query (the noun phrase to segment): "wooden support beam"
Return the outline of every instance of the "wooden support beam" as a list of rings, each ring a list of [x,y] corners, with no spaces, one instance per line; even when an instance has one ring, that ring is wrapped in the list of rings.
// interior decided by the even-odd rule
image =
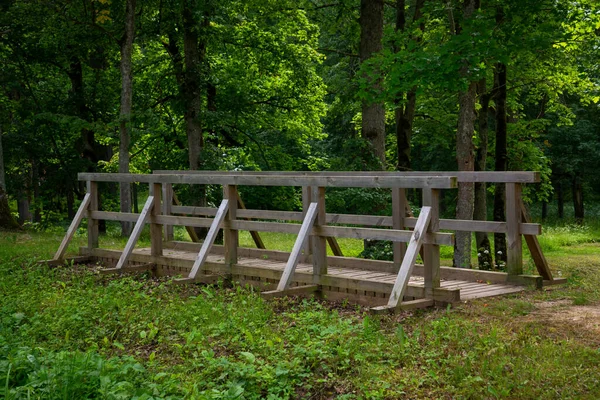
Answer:
[[[343,256],[343,253],[340,246],[335,237],[327,237],[326,239],[329,246],[334,256]]]
[[[406,198],[405,189],[401,188],[392,188],[392,227],[396,230],[405,230],[405,224],[407,200]],[[401,242],[393,242],[393,255],[394,271],[399,271],[401,264],[406,252],[406,244]]]
[[[567,278],[554,278],[551,280],[544,280],[543,282],[543,286],[551,286],[561,284],[566,284],[567,282]]]
[[[173,189],[172,184],[168,183],[164,183],[162,186],[162,205],[163,209],[162,214],[165,216],[171,216],[172,212],[173,198]],[[164,225],[164,237],[165,241],[170,241],[174,240],[174,233],[172,225]]]
[[[543,253],[538,239],[536,236],[524,234],[525,240],[530,252],[532,258],[540,276],[542,276],[544,280],[550,281],[554,279],[548,263]],[[532,222],[527,209],[521,200],[521,216],[524,222],[528,223]]]
[[[90,193],[86,193],[82,202],[61,243],[58,249],[53,258],[55,261],[63,260],[67,249],[74,235],[87,211],[90,204],[91,197]]]
[[[193,278],[187,277],[189,278],[181,278],[173,280],[177,284],[187,284],[194,283],[211,284],[215,284],[224,279],[224,277],[220,275],[206,274],[199,274]]]
[[[532,286],[537,289],[542,289],[543,285],[543,277],[536,275],[507,275],[507,283],[515,285],[524,286]]]
[[[214,242],[221,225],[229,208],[229,202],[227,199],[223,199],[211,226],[193,265],[188,277],[176,281],[186,282],[195,281],[201,268],[207,259],[210,249]]]
[[[521,185],[517,183],[506,183],[506,212],[507,234],[507,273],[510,275],[521,275],[523,272],[522,247],[522,240],[519,228],[521,221],[522,214],[521,205]]]
[[[98,248],[99,238],[99,231],[98,220],[92,219],[92,212],[97,211],[99,206],[98,190],[98,186],[97,182],[87,180],[87,192],[90,196],[90,202],[88,206],[87,220],[88,226],[87,228],[88,232],[88,248]]]
[[[224,229],[225,263],[229,269],[238,262],[239,231],[228,227]],[[228,200],[229,204],[228,210],[225,216],[225,222],[232,222],[236,220],[237,216],[237,211],[239,199],[239,195],[236,186],[232,185],[225,185],[223,188],[223,197]]]
[[[137,221],[125,247],[119,259],[115,268],[119,269],[124,267],[127,263],[140,236],[144,226],[149,217],[151,211],[154,205],[155,200],[154,196],[149,196]]]
[[[327,263],[326,240],[324,236],[314,236],[312,246],[313,276],[313,284],[319,284],[321,276],[327,275]],[[325,187],[320,186],[318,187],[313,187],[312,196],[313,203],[316,203],[317,214],[314,223],[316,228],[326,224],[325,193]]]
[[[266,249],[266,247],[260,235],[257,231],[249,231],[253,240],[255,244],[258,249]],[[239,191],[236,191],[237,197],[237,201],[238,205],[241,210],[246,210],[246,207],[239,193]],[[238,215],[240,211],[240,210],[238,210]]]
[[[440,287],[440,246],[434,243],[425,243],[423,246],[423,253],[422,255],[424,267],[424,285],[427,298],[431,298],[434,289]],[[436,189],[423,189],[423,205],[431,207],[430,216],[430,220],[427,231],[429,235],[435,235],[439,230],[439,210],[440,192]]]
[[[99,271],[102,274],[122,273],[127,272],[140,272],[151,271],[156,268],[156,263],[145,263],[147,264],[135,265],[130,265],[124,266],[120,268],[106,268]]]
[[[418,254],[421,247],[422,241],[429,224],[431,216],[431,207],[423,206],[411,239],[408,245],[407,250],[396,279],[388,303],[388,307],[396,307],[406,293],[406,289]]]
[[[401,302],[395,306],[385,305],[371,308],[370,311],[374,314],[390,314],[394,313],[398,311],[406,311],[410,310],[430,307],[435,304],[434,299],[424,298],[423,299],[419,299]]]
[[[156,221],[156,218],[150,218],[150,227],[151,249],[151,254],[154,256],[158,256],[162,255],[163,248],[162,247],[162,225]],[[150,213],[150,217],[158,217],[161,213],[161,196],[162,188],[160,183],[155,183],[150,185],[150,193],[154,198],[154,203],[151,208]]]
[[[317,217],[318,203],[311,203],[309,207],[305,218],[303,222],[299,233],[278,285],[277,290],[282,291],[288,289],[301,255],[301,252],[305,245],[309,237],[309,233]]]
[[[304,221],[306,217],[309,208],[312,202],[312,188],[309,186],[302,186],[302,209],[300,221]],[[302,248],[303,253],[307,256],[312,255],[313,241],[312,237],[309,237],[305,244],[303,250]]]
[[[318,292],[320,289],[319,285],[305,285],[303,286],[298,286],[290,288],[283,290],[277,290],[262,292],[261,297],[265,299],[271,299],[280,297],[301,295],[313,293]]]

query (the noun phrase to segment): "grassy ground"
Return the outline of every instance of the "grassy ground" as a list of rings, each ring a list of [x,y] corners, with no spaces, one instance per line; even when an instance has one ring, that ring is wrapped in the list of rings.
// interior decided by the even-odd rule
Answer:
[[[392,398],[597,398],[600,391],[600,230],[597,226],[579,227],[546,228],[541,244],[555,273],[568,278],[568,285],[511,296],[466,303],[447,309],[429,310],[384,317],[372,317],[361,307],[308,300],[281,300],[265,302],[252,289],[174,285],[167,279],[153,280],[144,275],[117,278],[98,275],[96,266],[48,268],[34,262],[52,256],[62,236],[61,232],[0,233],[0,399],[31,398],[56,399],[95,398],[117,399],[184,398],[214,399],[305,398],[323,399]],[[266,247],[285,249],[293,245],[292,237],[265,235]],[[102,246],[123,248],[124,241],[113,234],[102,239]],[[341,242],[345,254],[357,254],[362,249],[358,241]],[[73,252],[86,240],[82,231],[69,250]],[[250,244],[249,235],[241,241]]]

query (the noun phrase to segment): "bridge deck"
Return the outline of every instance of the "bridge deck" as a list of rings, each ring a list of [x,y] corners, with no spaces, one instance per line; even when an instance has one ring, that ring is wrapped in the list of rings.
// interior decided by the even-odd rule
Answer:
[[[365,303],[382,303],[382,299],[387,299],[385,289],[389,286],[390,292],[397,275],[392,273],[329,266],[327,276],[334,278],[342,278],[332,282],[346,282],[345,285],[331,285],[327,291],[342,293],[355,294],[373,297],[373,301],[361,301]],[[441,289],[453,290],[460,289],[460,301],[472,300],[479,298],[497,296],[524,291],[526,287],[478,281],[441,279]],[[233,271],[235,277],[247,282],[262,279],[267,283],[273,283],[277,281],[283,272],[286,263],[282,261],[261,258],[239,257],[238,262]],[[161,258],[165,260],[163,267],[159,264],[159,275],[187,274],[197,254],[196,252],[172,249],[164,249]],[[207,260],[207,273],[225,274],[224,255],[210,254]],[[312,264],[300,263],[297,267],[294,282],[299,285],[310,283],[312,275]],[[140,263],[145,262],[151,262],[153,257],[150,248],[140,248],[133,251],[132,261]],[[414,288],[424,288],[424,282],[421,276],[412,276],[408,285]],[[110,251],[117,259],[120,251]],[[343,296],[337,295],[328,297],[342,298]],[[104,249],[104,257],[108,255]],[[353,282],[352,286],[346,283]]]

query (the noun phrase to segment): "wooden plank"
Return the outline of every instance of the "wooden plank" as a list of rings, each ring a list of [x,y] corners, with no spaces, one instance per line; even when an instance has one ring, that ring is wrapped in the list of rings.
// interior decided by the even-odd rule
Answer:
[[[326,237],[327,242],[332,251],[332,253],[336,256],[343,256],[343,253],[335,237]]]
[[[211,246],[212,246],[229,207],[229,202],[227,199],[223,199],[216,215],[204,241],[192,268],[189,274],[188,278],[194,280],[198,274],[200,269],[206,260]]]
[[[410,242],[414,231],[389,229],[369,228],[361,228],[330,226],[323,226],[321,227],[315,227],[313,231],[313,235],[326,236],[332,236],[340,238],[367,239],[384,240],[396,242]],[[454,241],[454,235],[450,233],[424,233],[422,240],[426,243],[431,243],[441,245],[453,245]]]
[[[198,274],[196,277],[192,278],[191,277],[185,278],[174,279],[174,283],[179,284],[204,283],[202,284],[215,284],[224,279],[224,277],[219,275],[203,274]]]
[[[385,305],[371,308],[370,311],[375,314],[382,314],[393,313],[400,310],[405,311],[416,309],[425,308],[430,307],[434,305],[434,300],[426,298],[422,299],[418,299],[409,301],[404,301],[395,306]]]
[[[261,297],[265,299],[271,299],[279,297],[292,296],[308,294],[313,293],[319,291],[319,285],[304,285],[285,289],[286,290],[275,290],[263,292],[261,293]]]
[[[413,268],[422,243],[423,238],[429,224],[431,216],[431,207],[424,206],[421,210],[412,238],[408,245],[405,257],[402,263],[395,282],[387,305],[391,307],[396,307],[399,301],[406,295],[406,291]]]
[[[195,215],[202,216],[207,216],[214,217],[217,212],[217,208],[211,207],[189,206],[181,206],[178,200],[174,195],[174,204],[177,204],[172,207],[172,213],[177,214]]]
[[[544,280],[543,282],[543,286],[549,286],[561,284],[566,284],[567,282],[567,278],[554,278],[551,280]]]
[[[540,276],[542,276],[544,280],[553,280],[553,276],[548,263],[543,253],[539,242],[536,236],[524,234],[525,240],[529,250],[532,258]],[[523,220],[527,223],[531,222],[531,219],[527,210],[522,200],[520,204],[521,212],[521,216]]]
[[[267,176],[271,175],[294,176],[344,176],[350,174],[357,176],[393,176],[397,177],[416,176],[456,176],[460,182],[496,182],[505,183],[510,182],[519,183],[533,183],[540,182],[540,173],[528,171],[421,171],[406,171],[402,172],[396,171],[391,172],[375,171],[324,171],[320,172],[312,171],[297,171],[293,172],[289,171],[202,171],[156,170],[152,173],[161,174],[195,174],[218,175],[256,175]]]
[[[52,260],[63,260],[67,249],[73,237],[88,209],[90,202],[91,197],[90,193],[86,193],[81,204],[77,211],[75,216],[70,225],[59,247]]]
[[[407,202],[404,188],[392,188],[392,226],[394,230],[404,230],[405,226],[406,208]],[[406,252],[406,244],[399,242],[393,242],[393,256],[394,270],[399,271],[401,264]]]
[[[536,275],[507,275],[507,283],[515,285],[532,286],[537,289],[542,289],[543,285],[543,277]]]
[[[352,172],[345,176],[326,176],[262,175],[219,175],[213,174],[209,175],[189,174],[147,174],[99,173],[78,173],[78,179],[106,182],[131,182],[154,183],[191,184],[249,185],[264,186],[297,186],[330,187],[353,187],[390,188],[394,187],[413,188],[457,188],[457,180],[456,176],[432,176],[428,175],[422,176],[399,177],[389,176],[352,176]]]
[[[507,233],[507,226],[506,222],[487,221],[469,220],[440,219],[440,229],[445,230],[478,232],[499,233]],[[522,234],[535,235],[541,235],[541,225],[532,223],[519,223],[519,230]],[[415,218],[406,218],[405,223],[406,227],[414,227],[416,220]]]
[[[251,236],[257,248],[262,249],[266,249],[266,246],[265,246],[259,233],[255,231],[250,231]],[[236,191],[237,197],[237,201],[239,208],[237,212],[239,217],[239,212],[246,209],[246,207],[239,193],[239,191]]]
[[[251,230],[263,232],[274,232],[294,234],[298,234],[301,224],[281,223],[273,222],[251,221],[244,221],[237,220],[224,223],[224,227],[240,230],[244,230],[248,231]]]
[[[309,208],[312,202],[312,188],[309,186],[302,186],[302,205],[301,220],[302,222],[305,218]],[[312,255],[313,241],[312,237],[309,237],[302,251],[307,256]]]
[[[152,256],[158,256],[162,255],[162,241],[162,231],[163,229],[161,224],[157,223],[156,219],[152,220],[152,217],[150,220],[150,229],[151,251]],[[160,215],[162,206],[161,205],[161,199],[162,185],[158,183],[150,185],[150,193],[154,198],[154,203],[150,211],[150,216],[153,217]]]
[[[308,209],[307,214],[302,224],[300,231],[296,240],[285,268],[277,287],[278,292],[288,289],[297,266],[299,262],[299,258],[302,250],[307,242],[309,236],[309,232],[313,225],[317,217],[318,203],[311,203]]]
[[[135,265],[130,265],[124,266],[120,268],[110,268],[100,269],[99,273],[104,274],[120,273],[127,272],[143,272],[155,269],[156,265],[155,263],[145,263],[147,264]]]
[[[195,227],[210,227],[213,221],[212,218],[186,217],[182,216],[169,216],[162,215],[158,216],[153,216],[150,221],[155,221],[156,223],[173,226],[173,225],[184,226],[190,229],[195,237],[199,242],[199,239],[195,235],[195,231],[190,228]],[[190,233],[188,229],[188,234]]]
[[[238,230],[229,228],[224,228],[225,263],[230,267],[238,262],[238,257],[239,237]],[[228,199],[229,203],[229,207],[225,217],[225,222],[233,222],[237,217],[237,213],[239,197],[237,187],[233,185],[225,185],[223,189],[224,198]]]
[[[162,208],[163,206],[162,214],[166,216],[170,216],[172,212],[173,198],[173,191],[172,184],[164,183],[166,184],[162,184]],[[164,225],[164,235],[165,241],[172,241],[174,238],[174,231],[172,225]]]
[[[148,218],[154,204],[154,196],[149,196],[137,221],[125,247],[115,267],[119,269],[126,265],[141,234],[143,228]]]
[[[313,275],[313,283],[318,284],[320,276],[327,274],[327,263],[326,240],[323,236],[314,236],[312,240],[312,253]],[[316,220],[314,222],[315,230],[326,223],[325,192],[325,187],[321,186],[313,187],[312,196],[313,202],[316,202],[317,212]]]
[[[87,180],[87,192],[90,196],[90,202],[88,206],[87,220],[88,228],[87,226],[88,234],[88,248],[97,248],[99,241],[99,230],[98,221],[91,216],[92,212],[97,211],[99,206],[98,189],[97,182]]]
[[[424,285],[427,298],[430,298],[434,288],[440,288],[440,249],[439,245],[435,244],[424,243],[423,248],[424,278]],[[430,207],[430,220],[427,231],[429,235],[435,234],[439,229],[439,208],[440,194],[438,189],[423,189],[423,204]]]
[[[519,228],[521,221],[521,188],[520,184],[510,183],[506,183],[506,203],[507,239],[507,273],[510,275],[521,275],[523,271],[522,248],[522,240]]]
[[[100,211],[92,211],[88,214],[94,219],[99,220],[121,221],[132,222],[136,222],[139,218],[139,214],[133,213],[112,212]]]

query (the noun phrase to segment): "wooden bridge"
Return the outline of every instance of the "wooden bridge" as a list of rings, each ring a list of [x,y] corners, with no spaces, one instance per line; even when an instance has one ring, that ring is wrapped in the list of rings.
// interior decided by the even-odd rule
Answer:
[[[103,272],[150,271],[158,275],[184,276],[175,280],[180,283],[214,283],[221,279],[237,281],[259,286],[265,298],[294,294],[315,294],[333,300],[343,299],[371,306],[374,312],[387,312],[518,292],[529,286],[538,287],[565,282],[553,277],[537,240],[542,226],[530,222],[521,199],[521,184],[539,182],[539,174],[532,172],[423,172],[397,173],[371,172],[322,172],[316,173],[189,171],[156,171],[152,174],[121,174],[79,173],[79,179],[87,182],[87,192],[77,213],[55,256],[49,263],[64,263],[67,246],[84,217],[88,220],[88,244],[73,261],[89,260],[98,261],[109,267]],[[443,219],[439,217],[440,190],[454,190],[460,182],[482,182],[506,184],[506,222]],[[507,233],[507,273],[444,267],[440,266],[440,245],[453,245],[454,235],[448,231]],[[325,196],[327,188],[383,188],[392,191],[392,216],[333,214],[325,211]],[[287,186],[302,187],[303,211],[245,210],[238,193],[238,186]],[[148,183],[149,195],[140,214],[99,211],[98,182]],[[335,238],[371,239],[393,241],[393,262],[343,257]],[[218,208],[174,205],[173,185],[222,185],[223,199]],[[98,220],[127,221],[136,223],[123,251],[98,248]],[[291,253],[266,249],[258,232],[294,233],[297,237]],[[173,226],[208,227],[207,237],[200,243],[173,241]],[[405,190],[422,189],[423,205],[417,218],[409,216]],[[539,275],[523,275],[522,236],[524,237]],[[146,223],[150,225],[151,248],[134,248]],[[251,231],[257,248],[239,247],[239,231]],[[224,231],[224,246],[214,245],[219,229]],[[327,256],[326,248],[329,243],[335,256]],[[415,264],[420,252],[424,265]]]

